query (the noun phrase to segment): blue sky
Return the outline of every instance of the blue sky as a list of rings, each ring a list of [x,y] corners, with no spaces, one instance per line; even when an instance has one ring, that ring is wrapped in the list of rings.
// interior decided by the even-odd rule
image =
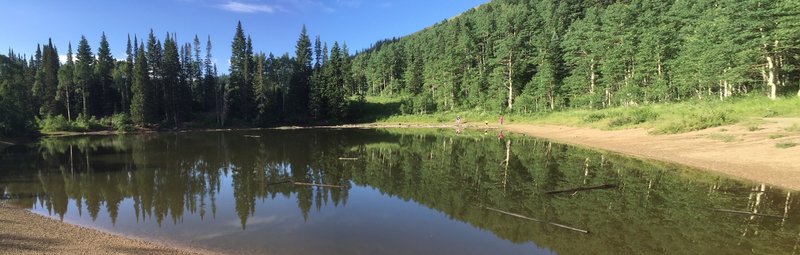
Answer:
[[[48,38],[52,38],[61,55],[66,55],[68,41],[72,42],[74,50],[81,35],[85,35],[95,54],[98,46],[101,33],[105,32],[115,59],[125,59],[125,46],[128,33],[146,37],[151,27],[159,39],[163,39],[167,32],[177,34],[180,43],[190,42],[198,34],[204,46],[206,36],[211,35],[213,47],[212,53],[221,73],[227,73],[227,61],[230,56],[230,45],[237,21],[241,20],[245,33],[251,35],[255,52],[272,52],[278,55],[287,52],[294,54],[294,47],[301,28],[304,23],[312,40],[317,34],[326,42],[346,42],[352,52],[368,47],[377,40],[406,35],[458,14],[490,0],[170,0],[54,1],[25,0],[21,1],[3,1],[0,5],[4,11],[0,18],[0,54],[6,54],[9,47],[20,53],[29,55],[35,52],[37,43],[47,44]]]

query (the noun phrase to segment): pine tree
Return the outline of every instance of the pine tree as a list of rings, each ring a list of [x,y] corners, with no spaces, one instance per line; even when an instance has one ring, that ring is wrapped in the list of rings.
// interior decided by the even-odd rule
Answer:
[[[88,101],[90,98],[90,88],[94,81],[93,72],[94,58],[92,54],[91,49],[85,36],[81,36],[77,50],[75,67],[74,72],[74,82],[81,96],[82,113],[85,117],[90,115],[89,103]]]
[[[133,73],[133,80],[131,90],[132,95],[130,111],[131,113],[131,118],[135,124],[141,125],[148,123],[154,119],[152,111],[151,113],[152,107],[148,107],[151,100],[150,84],[148,70],[149,69],[148,60],[145,54],[145,47],[143,43],[135,51],[135,57]],[[136,44],[136,40],[134,40],[134,44]]]
[[[152,113],[152,116],[147,116],[150,117],[157,118],[160,113],[162,120],[167,121],[169,120],[167,111],[165,106],[165,93],[163,79],[164,74],[163,73],[162,63],[163,53],[161,42],[155,38],[152,28],[151,28],[147,41],[146,55],[148,65],[149,81],[148,98],[146,107],[149,107],[148,113]],[[157,121],[154,119],[148,119],[148,121]]]
[[[50,39],[47,44],[41,50],[37,49],[37,53],[40,53],[41,56],[37,67],[36,80],[33,87],[33,95],[39,104],[39,108],[38,111],[41,116],[46,116],[53,115],[58,113],[58,105],[56,101],[56,95],[58,87],[58,71],[60,64],[57,51],[53,45]]]
[[[181,67],[179,54],[176,42],[168,33],[164,41],[164,49],[161,68],[162,68],[162,78],[164,93],[164,105],[166,113],[166,120],[172,122],[172,123],[176,129],[178,126],[178,109],[180,106],[180,91],[181,81],[180,77]]]
[[[68,45],[67,58],[66,62],[60,69],[58,75],[58,90],[56,94],[56,101],[63,105],[67,119],[72,122],[73,98],[75,90],[74,79],[74,68],[73,53],[71,43],[71,41]]]
[[[32,109],[31,92],[27,77],[31,74],[26,74],[26,68],[24,58],[14,57],[13,52],[9,52],[9,57],[0,54],[0,136],[7,137],[22,136],[31,134],[36,132],[35,114]]]
[[[115,94],[111,87],[113,81],[112,78],[112,73],[115,61],[110,51],[109,45],[104,32],[101,34],[100,46],[98,49],[95,70],[95,89],[92,90],[90,100],[93,104],[94,115],[99,116],[104,116],[109,115],[114,112],[114,103],[117,102]]]
[[[125,113],[130,113],[131,95],[131,89],[133,77],[134,62],[135,54],[131,45],[130,34],[127,38],[126,53],[126,65],[124,71],[124,85],[120,88],[122,112]]]
[[[295,48],[295,60],[293,74],[290,86],[288,89],[289,99],[289,104],[291,108],[292,114],[298,114],[305,115],[308,113],[308,109],[310,85],[310,78],[312,67],[312,54],[311,43],[305,26],[303,26]]]

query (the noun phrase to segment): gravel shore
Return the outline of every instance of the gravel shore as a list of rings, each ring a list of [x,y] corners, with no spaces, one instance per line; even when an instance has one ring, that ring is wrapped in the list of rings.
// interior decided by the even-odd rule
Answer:
[[[96,230],[69,224],[35,214],[23,209],[0,202],[0,254],[214,254],[207,251],[188,248],[168,247],[163,245],[106,233]]]

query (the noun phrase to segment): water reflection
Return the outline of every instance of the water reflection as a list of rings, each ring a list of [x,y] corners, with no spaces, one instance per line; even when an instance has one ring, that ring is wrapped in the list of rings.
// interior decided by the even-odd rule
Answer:
[[[174,231],[163,236],[183,241],[220,239],[219,234],[207,234],[233,222],[239,230],[225,230],[246,240],[258,240],[254,233],[290,236],[297,228],[304,228],[303,241],[259,242],[232,245],[232,239],[209,242],[205,245],[262,252],[269,243],[271,251],[284,252],[322,253],[335,246],[337,253],[517,253],[606,254],[653,253],[692,254],[791,253],[796,250],[800,235],[797,194],[763,185],[736,181],[713,175],[501,133],[403,130],[297,130],[289,131],[214,132],[49,139],[34,145],[10,148],[0,154],[0,190],[16,204],[45,212],[56,217],[90,225],[111,224],[110,228],[124,233],[153,222],[159,227],[143,230],[140,234]],[[592,231],[586,235],[484,209],[485,206]],[[616,189],[586,191],[547,196],[546,191],[611,183],[619,185]],[[310,242],[326,244],[300,250],[296,247]],[[367,247],[356,245],[369,237],[374,243]],[[325,187],[298,185],[294,182],[330,185]],[[425,233],[441,233],[427,243]],[[735,210],[752,214],[722,212],[714,209]],[[480,235],[485,229],[491,236]]]

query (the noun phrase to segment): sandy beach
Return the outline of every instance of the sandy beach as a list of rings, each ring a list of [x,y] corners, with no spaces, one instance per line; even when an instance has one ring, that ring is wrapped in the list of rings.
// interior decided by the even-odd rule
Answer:
[[[16,207],[0,202],[0,243],[0,254],[214,254],[211,252],[197,249],[173,247],[111,234],[88,228],[72,225],[32,213],[24,209]]]
[[[778,142],[800,142],[800,132],[787,132],[784,128],[800,123],[800,119],[788,118],[767,118],[758,130],[751,130],[743,125],[732,125],[673,135],[650,135],[646,129],[604,130],[561,126],[516,124],[504,126],[504,129],[514,132],[547,139],[557,142],[610,151],[641,158],[651,159],[684,165],[704,170],[716,172],[738,179],[743,179],[800,191],[800,146],[787,148],[775,147]]]

